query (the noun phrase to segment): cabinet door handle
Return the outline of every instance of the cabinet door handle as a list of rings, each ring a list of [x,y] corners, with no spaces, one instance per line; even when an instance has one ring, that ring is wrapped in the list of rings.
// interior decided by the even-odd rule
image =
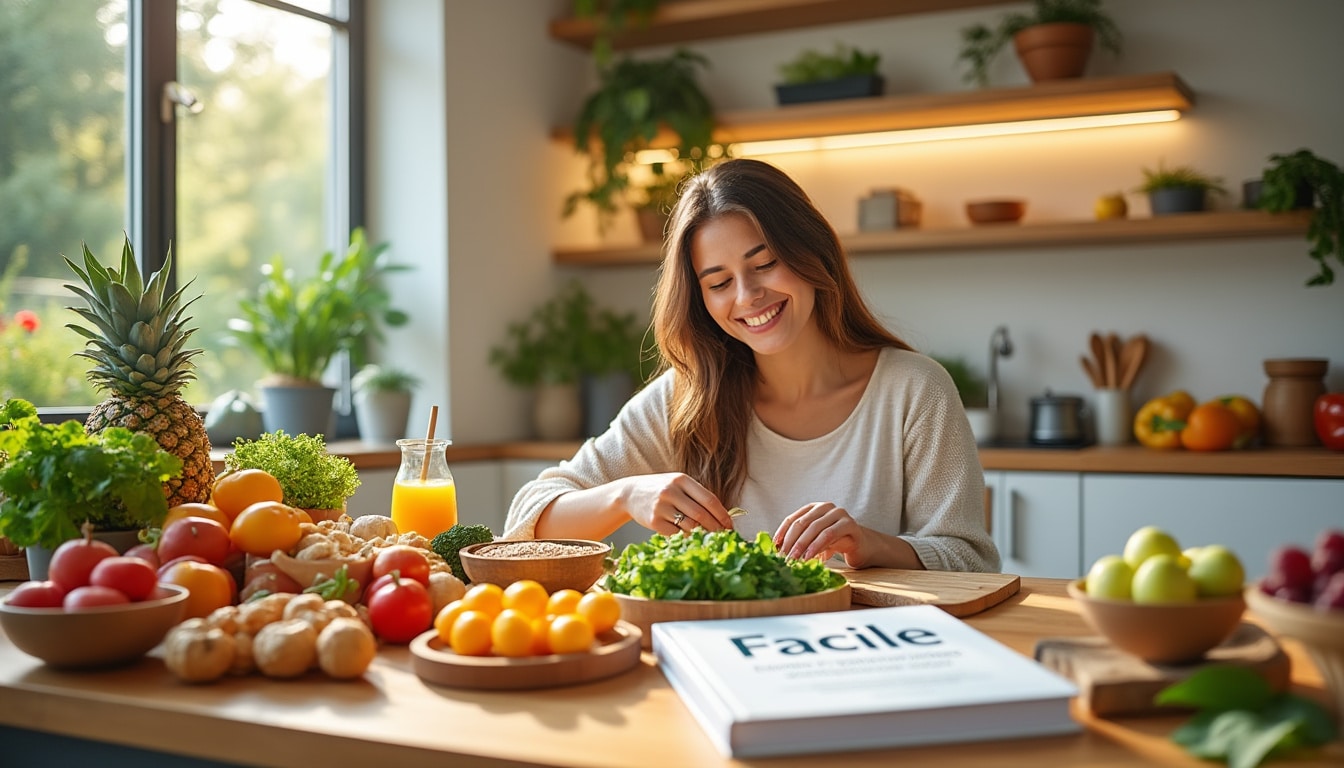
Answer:
[[[993,519],[993,491],[992,487],[986,486],[984,490],[984,508],[985,528],[987,533],[990,534],[992,541],[994,532]]]
[[[1009,489],[1005,498],[1002,540],[1001,553],[1003,559],[1016,559],[1015,544],[1015,522],[1017,502],[1019,495],[1015,490]]]

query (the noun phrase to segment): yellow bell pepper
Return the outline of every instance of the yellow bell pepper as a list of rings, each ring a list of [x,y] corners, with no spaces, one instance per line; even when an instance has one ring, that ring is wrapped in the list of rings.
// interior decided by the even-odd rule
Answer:
[[[1154,398],[1143,405],[1136,414],[1133,426],[1136,439],[1143,445],[1150,448],[1165,449],[1177,449],[1181,447],[1181,430],[1186,426],[1186,420],[1195,407],[1194,399],[1188,392],[1178,390],[1161,397]]]

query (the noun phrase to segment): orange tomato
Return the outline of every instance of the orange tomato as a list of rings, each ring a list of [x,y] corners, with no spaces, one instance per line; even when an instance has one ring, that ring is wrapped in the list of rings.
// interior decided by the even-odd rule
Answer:
[[[459,615],[451,628],[449,645],[455,653],[465,656],[484,656],[489,654],[492,643],[492,617],[478,611],[468,610]]]
[[[545,588],[538,582],[528,579],[523,579],[510,584],[504,591],[502,597],[502,608],[516,610],[531,618],[541,617],[545,612],[549,596]]]
[[[531,655],[538,656],[552,654],[549,638],[550,627],[555,617],[550,615],[544,615],[532,620],[532,640]]]
[[[492,619],[500,613],[503,608],[503,591],[499,586],[491,583],[477,583],[469,587],[461,600],[468,610],[481,612]]]
[[[548,600],[545,614],[552,616],[558,616],[576,612],[579,601],[582,597],[582,593],[572,589],[561,589],[551,594]]]
[[[492,652],[495,656],[510,657],[530,656],[533,644],[533,628],[531,619],[520,611],[512,609],[505,609],[493,620],[491,628]]]
[[[212,489],[211,503],[226,514],[232,520],[251,505],[264,501],[275,502],[282,502],[284,498],[283,490],[278,480],[268,472],[260,469],[239,469],[222,475],[217,478]]]
[[[446,643],[451,642],[451,631],[456,619],[467,609],[461,599],[450,602],[446,605],[436,614],[433,625],[440,640]]]
[[[1229,449],[1233,446],[1242,430],[1242,424],[1233,410],[1217,401],[1211,401],[1201,404],[1191,411],[1180,434],[1182,445],[1188,449],[1198,451],[1217,451]]]
[[[1233,447],[1238,448],[1245,448],[1250,446],[1259,436],[1261,425],[1261,414],[1257,406],[1252,401],[1245,397],[1237,395],[1226,395],[1214,399],[1231,410],[1238,416],[1241,428]]]
[[[585,652],[589,651],[595,638],[594,630],[587,618],[580,614],[565,614],[554,618],[550,626],[548,635],[551,652],[558,654]]]
[[[599,635],[612,629],[620,618],[621,610],[619,602],[612,592],[587,592],[580,600],[577,607],[577,612],[587,618],[595,633]]]
[[[175,521],[187,517],[205,517],[219,523],[227,530],[231,527],[232,521],[230,517],[213,505],[201,503],[184,503],[170,508],[162,523],[159,527],[164,531]]]
[[[230,529],[230,537],[236,547],[245,553],[261,557],[268,557],[276,550],[288,551],[296,545],[303,536],[297,509],[278,502],[264,501],[250,505],[237,515]]]
[[[218,608],[233,604],[235,599],[234,580],[228,572],[218,566],[190,561],[180,561],[167,566],[159,575],[159,581],[178,585],[186,588],[189,594],[185,602],[183,618],[203,618]]]

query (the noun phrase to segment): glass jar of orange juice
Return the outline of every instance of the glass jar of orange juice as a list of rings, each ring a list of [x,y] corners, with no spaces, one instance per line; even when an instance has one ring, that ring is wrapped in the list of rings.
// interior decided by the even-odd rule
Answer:
[[[401,439],[396,442],[401,451],[401,463],[394,482],[391,505],[391,517],[401,533],[414,531],[429,539],[457,524],[457,506],[454,480],[446,461],[446,448],[451,442],[447,440]]]

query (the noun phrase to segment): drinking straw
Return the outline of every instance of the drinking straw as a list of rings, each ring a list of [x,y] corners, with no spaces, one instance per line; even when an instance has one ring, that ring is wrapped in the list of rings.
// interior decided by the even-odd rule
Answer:
[[[422,483],[427,481],[430,459],[430,450],[431,444],[434,438],[438,411],[438,405],[431,406],[431,413],[424,448],[424,456],[421,469],[420,480]]]

